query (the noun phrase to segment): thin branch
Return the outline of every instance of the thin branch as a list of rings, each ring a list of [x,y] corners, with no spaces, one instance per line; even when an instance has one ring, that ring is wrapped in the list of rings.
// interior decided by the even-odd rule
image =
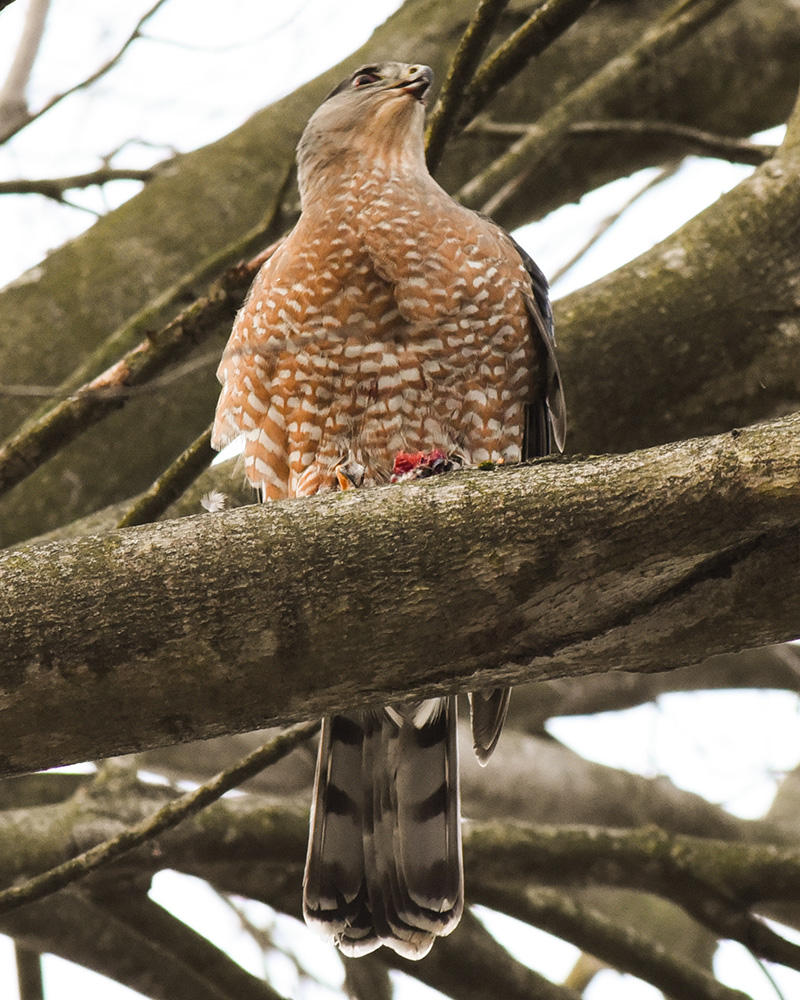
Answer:
[[[0,134],[10,128],[24,126],[30,119],[26,96],[27,87],[44,32],[46,20],[51,0],[30,0],[26,13],[24,25],[15,56],[5,82],[0,90]]]
[[[210,287],[209,292],[160,330],[128,352],[116,363],[38,419],[29,423],[0,448],[0,493],[4,492],[30,475],[50,457],[85,431],[125,404],[125,396],[120,394],[120,389],[140,385],[149,381],[216,331],[222,320],[231,319],[259,268],[253,262],[232,267]]]
[[[774,977],[771,973],[767,964],[763,960],[753,956],[762,973],[767,980],[774,992],[778,1000],[787,1000]]]
[[[648,192],[676,173],[678,164],[663,168],[646,184],[614,211],[608,215],[597,224],[587,240],[583,244],[566,262],[550,274],[549,280],[552,286],[566,274],[587,254],[624,214]]]
[[[141,169],[104,167],[94,171],[62,178],[42,179],[24,179],[0,181],[0,195],[9,194],[38,194],[52,199],[63,204],[65,191],[103,185],[118,180],[133,180],[147,182],[156,175],[156,168]]]
[[[140,18],[133,30],[125,40],[115,54],[95,71],[87,77],[66,90],[53,97],[36,112],[26,114],[25,119],[0,130],[0,142],[8,140],[33,121],[41,117],[66,98],[77,92],[90,86],[116,67],[132,44],[141,36],[143,27],[158,11],[168,0],[159,0]]]
[[[676,144],[682,152],[712,157],[732,162],[758,166],[775,155],[777,147],[773,145],[755,143],[747,139],[739,139],[720,135],[680,123],[640,120],[610,119],[605,121],[573,123],[567,131],[576,135],[618,135],[650,136],[676,140]]]
[[[436,170],[450,134],[454,127],[465,91],[478,66],[481,57],[501,16],[510,0],[481,0],[463,36],[449,67],[448,74],[442,86],[438,99],[427,126],[426,147],[428,166],[432,173]]]
[[[456,196],[463,204],[490,214],[496,213],[507,202],[534,171],[543,167],[554,148],[575,122],[587,118],[587,111],[612,94],[640,66],[662,57],[676,48],[736,0],[681,0],[676,5],[643,34],[640,40],[622,54],[612,59],[568,95],[564,100],[549,111],[532,127],[530,132],[512,145],[508,151],[479,175],[462,187]]]
[[[252,260],[229,267],[211,286],[205,296],[200,298],[159,331],[150,335],[104,372],[86,383],[53,408],[30,420],[0,448],[0,494],[25,479],[61,448],[124,404],[131,388],[148,383],[213,333],[224,319],[231,319],[258,270],[274,248],[274,244]],[[275,202],[266,226],[262,223],[235,244],[236,248],[268,233],[279,218],[280,201]],[[206,271],[223,256],[229,256],[231,248],[227,249],[202,266]],[[147,316],[139,315],[128,326],[145,327]],[[186,280],[168,294],[176,299],[180,289],[188,286]],[[110,339],[120,336],[118,331]]]
[[[313,722],[297,726],[277,737],[207,783],[167,804],[145,820],[126,829],[115,837],[96,846],[19,886],[14,886],[0,892],[0,914],[7,913],[25,904],[42,898],[79,880],[91,872],[109,863],[194,815],[229,791],[270,765],[281,759],[319,730],[319,722]]]
[[[498,91],[522,71],[531,59],[538,55],[560,36],[594,4],[597,0],[545,0],[522,26],[507,39],[478,70],[461,102],[457,125],[462,127],[481,110],[496,95]]]
[[[109,386],[105,391],[106,397],[124,400],[141,396],[151,395],[205,368],[218,365],[220,354],[217,349],[196,355],[180,365],[176,365],[157,377],[142,385],[129,385]],[[50,386],[30,384],[0,384],[0,398],[26,398],[56,400],[65,400],[74,395],[75,389],[66,389],[61,386]]]
[[[277,246],[276,239],[293,221],[292,214],[284,212],[283,206],[294,172],[294,163],[288,165],[283,178],[262,219],[251,229],[202,262],[193,270],[172,285],[114,331],[71,372],[54,393],[48,389],[44,394],[48,398],[68,398],[107,367],[116,362],[122,352],[130,350],[142,338],[152,339],[152,330],[161,328],[166,316],[173,316],[184,302],[194,301],[193,309],[198,306],[196,288],[230,271],[243,260],[248,260],[254,274]],[[26,420],[18,435],[34,425],[48,414],[49,408],[41,407]],[[182,369],[159,375],[162,380],[181,376]],[[135,390],[120,385],[116,390],[124,396]],[[207,360],[193,359],[186,365],[205,364]],[[0,492],[2,492],[2,465],[0,461]],[[203,318],[201,309],[196,311],[197,319]],[[218,353],[214,352],[213,360],[218,362]],[[135,391],[143,391],[142,386],[137,386]]]
[[[607,964],[587,953],[581,953],[565,978],[564,985],[576,990],[583,996],[591,983],[598,974],[608,968]]]
[[[603,121],[576,122],[568,127],[567,132],[574,135],[617,135],[653,136],[675,140],[678,152],[713,157],[733,162],[757,166],[776,155],[777,147],[773,145],[755,143],[747,139],[740,139],[721,135],[679,123],[630,119],[610,119]],[[537,126],[519,123],[494,122],[480,115],[465,130],[465,134],[510,136],[517,138],[529,135],[538,131]]]
[[[19,1000],[44,1000],[44,995],[41,962],[41,954],[37,951],[27,947],[16,940],[14,944],[19,995]]]
[[[176,500],[181,496],[202,471],[210,465],[215,453],[210,444],[211,427],[195,440],[132,507],[126,513],[118,522],[117,527],[122,528],[154,521]]]
[[[632,927],[619,925],[599,911],[586,907],[562,892],[538,886],[521,887],[491,883],[482,884],[477,877],[482,903],[566,940],[615,968],[648,982],[668,996],[691,997],[695,1000],[748,1000],[744,993],[723,985],[711,975],[679,955],[670,952]]]

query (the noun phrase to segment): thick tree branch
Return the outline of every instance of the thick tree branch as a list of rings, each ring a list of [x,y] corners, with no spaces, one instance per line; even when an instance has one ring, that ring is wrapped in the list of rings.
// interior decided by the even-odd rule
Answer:
[[[748,1000],[745,993],[725,986],[683,956],[672,953],[630,925],[621,926],[598,911],[581,904],[564,893],[539,886],[524,888],[489,883],[482,884],[479,891],[484,904],[564,939],[589,952],[613,967],[649,982],[668,997],[690,997],[694,1000]]]
[[[313,716],[361,703],[611,669],[644,670],[684,665],[714,653],[796,637],[797,563],[800,552],[800,415],[729,434],[617,457],[456,474],[416,484],[241,509],[11,552],[2,559],[0,751],[3,772],[9,773]]]
[[[0,137],[11,128],[23,125],[29,120],[29,114],[26,93],[30,77],[44,32],[45,24],[51,0],[31,0],[26,11],[24,26],[12,64],[0,90]]]
[[[204,785],[165,805],[153,815],[102,843],[19,886],[10,887],[0,892],[0,914],[8,913],[30,902],[38,900],[83,878],[91,872],[115,860],[200,811],[265,767],[279,760],[316,731],[319,724],[310,723],[280,735]]]
[[[546,885],[584,886],[594,884],[615,884],[622,887],[641,889],[671,900],[720,937],[739,941],[759,956],[800,970],[800,947],[781,937],[748,911],[758,901],[796,899],[800,872],[796,850],[782,851],[772,847],[734,845],[721,842],[669,836],[652,827],[636,831],[576,830],[494,826],[486,823],[465,840],[465,865],[475,865],[480,878],[500,883],[540,882]],[[482,901],[478,884],[475,894],[476,901]]]

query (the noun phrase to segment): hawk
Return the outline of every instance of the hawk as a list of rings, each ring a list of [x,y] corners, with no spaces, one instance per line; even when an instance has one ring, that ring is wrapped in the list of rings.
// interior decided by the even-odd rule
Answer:
[[[330,94],[308,122],[296,152],[302,216],[262,267],[237,318],[217,373],[223,386],[216,413],[213,442],[217,449],[243,434],[245,473],[265,502],[379,483],[484,462],[513,463],[563,447],[566,423],[563,394],[555,356],[547,282],[533,260],[494,222],[457,204],[430,176],[424,158],[424,107],[434,74],[428,66],[386,62],[360,67]],[[304,915],[310,924],[320,926],[347,955],[362,955],[384,943],[405,957],[420,958],[459,922],[463,901],[455,697],[445,697],[355,710],[322,721],[304,884]],[[508,704],[508,690],[471,694],[473,735],[477,757],[484,763],[497,742]]]

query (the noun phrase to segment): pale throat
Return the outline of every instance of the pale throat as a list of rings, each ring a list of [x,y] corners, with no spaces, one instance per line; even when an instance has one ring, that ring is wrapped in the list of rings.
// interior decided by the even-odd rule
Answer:
[[[411,120],[406,115],[386,115],[383,121],[369,121],[360,126],[357,133],[348,135],[346,143],[341,133],[335,133],[328,137],[317,136],[313,151],[308,150],[304,159],[301,182],[301,201],[304,209],[312,200],[316,203],[330,201],[340,192],[351,187],[354,176],[365,179],[372,176],[377,180],[384,181],[389,178],[416,186],[429,184],[437,186],[428,172],[424,154],[423,132],[420,122]]]

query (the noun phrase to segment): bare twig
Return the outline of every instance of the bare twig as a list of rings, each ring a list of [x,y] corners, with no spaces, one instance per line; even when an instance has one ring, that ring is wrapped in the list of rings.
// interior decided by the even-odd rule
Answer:
[[[675,140],[676,152],[714,157],[732,162],[758,166],[776,154],[777,146],[755,143],[748,139],[728,137],[679,123],[629,119],[610,119],[603,121],[576,122],[567,128],[570,135],[641,135]],[[469,134],[510,136],[517,138],[537,132],[537,126],[524,123],[493,122],[480,115],[464,131]]]
[[[54,392],[45,392],[48,398],[66,398],[118,359],[122,353],[132,348],[140,339],[152,336],[151,331],[162,326],[166,316],[175,314],[182,303],[196,299],[197,289],[222,274],[230,267],[257,254],[248,264],[255,272],[274,250],[277,244],[273,242],[292,222],[292,213],[284,212],[283,205],[295,171],[293,162],[287,169],[263,217],[253,228],[201,262],[196,268],[169,287],[113,332],[87,357],[83,360]],[[47,413],[47,409],[42,408],[30,416],[23,428],[30,427]],[[181,377],[182,369],[159,376],[161,380]],[[132,392],[121,385],[116,391],[125,397]],[[187,366],[196,364],[194,358]],[[142,387],[137,387],[136,392],[143,391]]]
[[[620,120],[610,119],[605,121],[591,122],[577,122],[570,126],[569,132],[576,135],[642,135],[674,140],[677,148],[682,152],[708,156],[733,162],[757,166],[774,156],[777,148],[773,145],[755,143],[749,140],[723,136],[690,126],[671,122],[639,120]]]
[[[211,427],[201,434],[157,480],[143,496],[139,498],[118,522],[117,528],[127,527],[153,521],[176,500],[181,496],[202,471],[209,466],[215,454],[210,444]]]
[[[10,912],[25,904],[42,898],[77,881],[98,868],[118,858],[195,814],[217,800],[225,793],[284,757],[297,746],[312,736],[319,728],[318,721],[297,726],[280,735],[207,783],[167,804],[145,820],[126,829],[121,833],[19,886],[13,886],[0,892],[0,914]]]
[[[549,279],[552,286],[576,265],[597,243],[622,216],[627,211],[649,191],[676,173],[678,165],[674,164],[663,168],[646,184],[627,200],[622,205],[599,222],[589,237],[579,249],[562,265],[551,273]]]
[[[754,960],[759,967],[762,973],[769,983],[775,994],[777,1000],[787,1000],[785,994],[783,993],[774,977],[771,973],[767,964],[767,963],[753,955]]]
[[[66,98],[80,90],[87,88],[114,68],[121,60],[134,41],[141,36],[143,27],[148,20],[154,16],[168,0],[158,0],[139,20],[134,28],[114,55],[86,78],[52,98],[36,112],[26,114],[24,119],[5,128],[0,128],[0,142],[6,141],[31,122],[41,117]]]
[[[559,104],[546,113],[527,134],[514,143],[507,152],[461,189],[456,197],[464,204],[492,215],[503,206],[534,171],[543,166],[574,123],[587,118],[587,111],[609,95],[641,66],[661,57],[676,48],[707,23],[719,14],[735,0],[681,0],[643,34],[640,40],[619,56],[611,60],[574,90]]]
[[[167,386],[178,382],[187,376],[219,362],[220,353],[216,349],[198,355],[179,365],[174,366],[163,374],[141,385],[127,385],[109,386],[104,392],[105,397],[126,400],[135,397],[157,393]],[[0,398],[22,398],[56,400],[65,400],[74,395],[75,390],[66,389],[60,386],[50,386],[22,383],[24,384],[0,384]]]
[[[40,45],[51,0],[30,0],[26,13],[24,26],[12,65],[0,92],[0,136],[10,128],[23,127],[30,119],[26,95],[26,91],[30,76]]]
[[[505,41],[479,69],[462,101],[457,123],[461,128],[494,97],[498,91],[524,69],[530,60],[541,53],[593,5],[596,0],[545,0],[524,24]]]
[[[481,0],[458,46],[427,127],[426,144],[427,158],[429,169],[434,172],[440,161],[447,141],[457,118],[465,90],[475,71],[497,23],[510,0]]]
[[[0,181],[0,194],[38,194],[52,199],[63,204],[65,191],[102,185],[117,180],[125,180],[150,181],[156,172],[156,168],[142,169],[135,169],[104,167],[97,170],[81,174],[61,178],[43,179],[24,179],[5,181]]]

